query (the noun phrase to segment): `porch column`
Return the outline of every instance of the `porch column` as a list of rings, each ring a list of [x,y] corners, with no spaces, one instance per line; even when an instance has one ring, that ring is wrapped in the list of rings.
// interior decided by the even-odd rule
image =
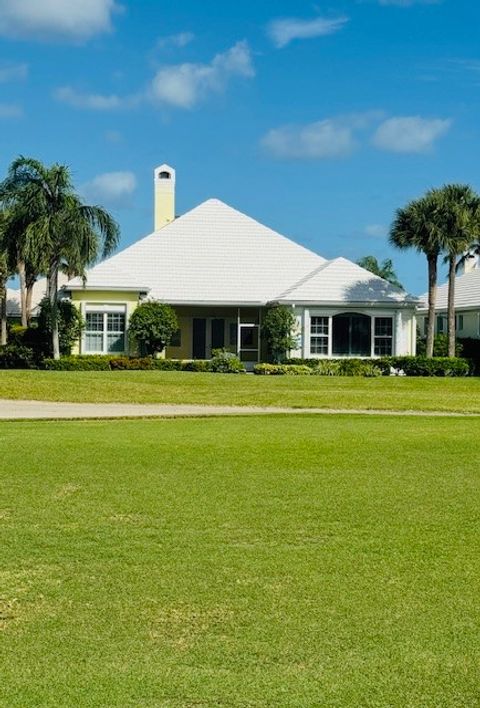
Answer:
[[[403,342],[404,341],[403,334],[403,325],[402,314],[401,310],[397,310],[395,314],[395,343],[394,354],[398,356],[403,355],[404,351]]]

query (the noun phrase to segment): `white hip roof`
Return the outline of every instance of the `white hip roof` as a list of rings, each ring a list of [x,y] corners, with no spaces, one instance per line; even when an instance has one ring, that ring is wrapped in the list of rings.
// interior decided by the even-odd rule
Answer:
[[[344,258],[329,261],[216,199],[210,199],[174,221],[99,264],[87,272],[86,288],[90,290],[110,289],[147,291],[150,298],[174,304],[264,304],[277,301],[294,302],[308,301],[315,302],[414,302],[406,294]],[[67,289],[83,289],[83,283],[80,277],[68,282]]]
[[[476,269],[455,278],[455,309],[459,310],[464,309],[480,309],[480,269]],[[448,282],[437,288],[436,310],[447,310],[448,304]],[[422,295],[422,311],[427,310],[428,294]]]

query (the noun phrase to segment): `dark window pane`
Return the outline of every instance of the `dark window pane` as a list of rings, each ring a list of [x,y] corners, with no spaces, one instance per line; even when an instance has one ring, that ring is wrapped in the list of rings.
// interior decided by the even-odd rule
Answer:
[[[374,352],[376,356],[392,356],[392,343],[393,341],[391,337],[385,338],[380,337],[376,337],[375,340]]]
[[[375,337],[391,337],[393,332],[393,321],[391,317],[375,317]]]

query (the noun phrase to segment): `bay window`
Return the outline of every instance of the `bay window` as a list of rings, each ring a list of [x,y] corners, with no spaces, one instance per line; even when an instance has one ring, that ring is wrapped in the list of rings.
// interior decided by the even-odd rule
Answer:
[[[392,316],[373,316],[361,313],[349,312],[343,312],[332,315],[314,315],[310,316],[309,339],[310,355],[321,357],[329,356],[354,357],[391,356],[394,352],[394,325]]]

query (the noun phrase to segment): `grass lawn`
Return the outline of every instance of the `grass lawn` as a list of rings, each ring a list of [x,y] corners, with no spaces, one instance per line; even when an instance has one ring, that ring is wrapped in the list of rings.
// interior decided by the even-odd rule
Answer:
[[[215,706],[462,707],[479,706],[480,556],[479,534],[480,474],[478,465],[480,420],[462,419],[282,416],[261,418],[136,421],[4,423],[0,425],[0,546],[0,705],[9,707],[42,706]]]
[[[59,372],[37,371],[0,371],[0,398],[79,402],[180,403],[335,408],[352,409],[432,410],[480,412],[480,378],[439,379],[431,378],[388,378],[371,379],[348,377],[285,376],[273,377],[247,375],[243,376],[180,372]]]

